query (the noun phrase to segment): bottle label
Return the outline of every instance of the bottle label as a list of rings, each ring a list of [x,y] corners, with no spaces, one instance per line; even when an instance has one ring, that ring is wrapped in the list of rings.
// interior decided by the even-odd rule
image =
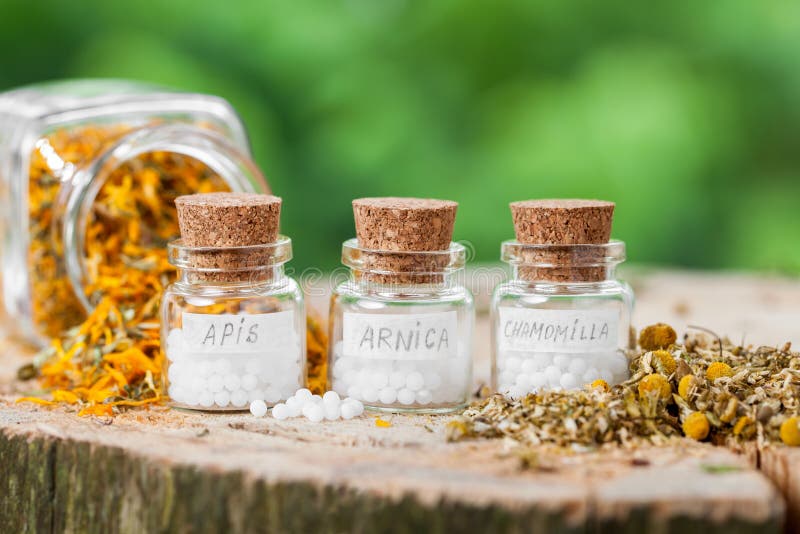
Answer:
[[[456,356],[458,343],[457,334],[457,311],[436,313],[418,314],[377,314],[343,313],[343,352],[346,356],[377,359],[420,360],[431,360],[444,359]]]
[[[293,352],[297,350],[294,327],[294,310],[262,314],[199,314],[186,312],[182,314],[184,343],[187,351],[198,353],[231,354],[249,354],[270,352]]]
[[[618,351],[619,323],[619,313],[612,310],[576,310],[532,309],[508,307],[500,307],[499,312],[499,323],[497,337],[499,350],[512,350],[534,352],[587,353]]]

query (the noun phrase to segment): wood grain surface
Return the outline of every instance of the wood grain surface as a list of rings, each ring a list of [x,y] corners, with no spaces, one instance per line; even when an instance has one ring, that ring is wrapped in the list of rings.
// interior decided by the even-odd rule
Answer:
[[[800,451],[774,447],[744,455],[684,440],[673,447],[555,455],[542,448],[540,467],[523,471],[509,444],[501,440],[447,443],[442,432],[448,417],[383,415],[393,426],[377,428],[373,417],[315,424],[299,419],[285,421],[241,415],[214,415],[182,412],[161,408],[133,411],[114,418],[79,418],[62,410],[14,403],[14,397],[36,386],[13,380],[17,366],[31,356],[29,351],[3,336],[0,349],[0,532],[662,532],[798,532],[800,521]],[[776,344],[800,338],[800,281],[738,275],[638,271],[629,273],[638,298],[635,322],[639,326],[660,320],[672,323],[679,331],[694,323],[753,343]],[[488,376],[487,320],[480,315],[476,335],[476,386]],[[487,296],[479,291],[478,303],[485,303]]]

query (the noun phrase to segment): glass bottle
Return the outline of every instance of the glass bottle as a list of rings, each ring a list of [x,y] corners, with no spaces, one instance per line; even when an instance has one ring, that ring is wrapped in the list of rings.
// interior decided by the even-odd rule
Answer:
[[[166,358],[163,375],[164,386],[174,407],[212,411],[246,410],[250,402],[258,399],[272,405],[293,395],[305,383],[305,320],[303,295],[297,283],[284,273],[284,265],[292,256],[291,239],[280,236],[273,244],[221,248],[185,246],[180,239],[169,244],[169,260],[178,270],[178,280],[165,290],[162,301],[162,337]],[[207,267],[210,262],[197,262],[198,258],[210,258],[224,255],[227,263],[238,267]]]
[[[496,288],[491,302],[492,340],[492,380],[495,390],[514,398],[545,389],[576,389],[601,379],[612,385],[629,378],[628,362],[625,351],[630,347],[630,328],[633,303],[633,292],[629,285],[616,277],[616,268],[625,258],[625,243],[613,240],[604,244],[546,245],[507,241],[502,244],[502,260],[512,267],[512,278]]]
[[[250,159],[248,142],[242,122],[228,103],[219,97],[170,91],[138,83],[121,81],[84,80],[35,85],[0,94],[0,257],[2,276],[0,287],[4,306],[19,335],[39,345],[81,321],[103,295],[93,288],[100,278],[98,265],[138,261],[123,250],[129,245],[164,254],[166,242],[178,236],[171,201],[180,194],[220,190],[266,192],[266,181]],[[111,222],[121,227],[134,221],[141,223],[116,232],[113,238],[98,228]],[[117,252],[99,258],[97,252],[118,237]]]
[[[466,254],[463,245],[452,243],[445,251],[405,252],[363,249],[354,237],[343,244],[342,263],[350,269],[349,277],[334,289],[331,301],[330,330],[329,379],[332,389],[341,395],[360,399],[367,409],[395,412],[442,413],[456,410],[468,402],[472,384],[472,338],[474,318],[473,296],[463,283]],[[386,269],[387,265],[416,265],[412,272]]]

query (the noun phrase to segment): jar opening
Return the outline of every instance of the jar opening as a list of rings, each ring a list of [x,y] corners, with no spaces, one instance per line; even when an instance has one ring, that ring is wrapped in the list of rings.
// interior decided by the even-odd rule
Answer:
[[[62,234],[67,274],[75,294],[85,310],[90,311],[96,303],[92,297],[93,289],[104,277],[101,271],[110,269],[119,276],[118,270],[164,271],[166,243],[177,236],[178,232],[172,196],[206,190],[214,191],[227,190],[260,192],[268,189],[264,177],[247,156],[241,153],[222,135],[201,126],[185,124],[164,124],[138,129],[121,138],[85,167],[78,170],[66,189],[65,213]],[[110,240],[118,249],[119,266],[110,266],[103,253],[93,255],[98,240],[108,239],[101,231],[113,222],[120,226]],[[105,213],[102,208],[108,205],[108,197],[114,195],[110,202],[119,202],[119,213]],[[160,189],[165,180],[175,185],[174,195]],[[125,193],[132,188],[137,190],[136,198]],[[110,243],[104,242],[101,251]]]

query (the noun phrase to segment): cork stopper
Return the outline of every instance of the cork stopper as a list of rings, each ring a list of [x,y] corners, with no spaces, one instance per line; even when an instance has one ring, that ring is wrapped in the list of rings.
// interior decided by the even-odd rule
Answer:
[[[583,281],[587,282],[604,280],[606,276],[605,267],[581,267],[580,264],[595,263],[602,261],[602,251],[582,251],[578,254],[567,247],[559,249],[558,245],[593,244],[605,244],[610,240],[615,203],[597,200],[565,199],[531,200],[514,202],[510,204],[517,242],[525,244],[554,245],[552,250],[525,251],[530,256],[524,260],[531,263],[548,263],[557,266],[552,268],[520,267],[519,275],[523,280],[570,281]]]
[[[220,248],[274,243],[277,239],[282,199],[275,196],[251,193],[214,192],[181,196],[175,199],[181,236],[186,245],[194,247],[216,247]]]
[[[197,269],[210,268],[223,270],[219,272],[195,272],[196,280],[215,281],[242,281],[263,275],[253,274],[256,269],[270,263],[269,252],[265,250],[257,251],[235,250],[235,247],[247,247],[275,243],[278,238],[279,223],[282,199],[275,196],[251,193],[214,192],[181,196],[175,199],[181,236],[184,245],[190,247],[210,247],[217,250],[195,252],[192,262]]]
[[[412,253],[430,251],[447,251],[450,247],[457,208],[456,202],[446,200],[392,197],[373,197],[353,200],[353,206],[357,240],[360,247],[371,250],[406,252],[410,254],[368,255],[364,258],[369,268],[361,275],[376,283],[438,283],[443,275],[433,274],[443,270],[448,260],[442,255],[435,256]],[[384,272],[375,273],[370,270]]]

